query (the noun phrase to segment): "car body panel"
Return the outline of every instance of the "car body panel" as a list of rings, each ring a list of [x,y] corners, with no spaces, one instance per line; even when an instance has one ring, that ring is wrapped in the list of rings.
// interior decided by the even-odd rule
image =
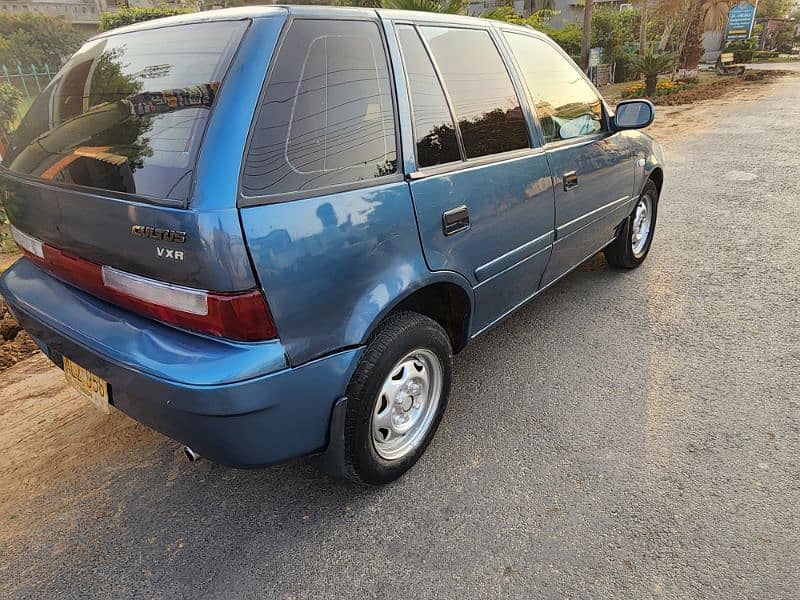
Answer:
[[[623,135],[616,133],[608,133],[575,143],[548,147],[547,154],[554,175],[556,196],[555,211],[556,240],[553,247],[552,257],[542,280],[543,286],[553,281],[612,241],[616,228],[630,212],[629,208],[633,197],[635,159]],[[577,175],[578,186],[568,190],[564,186],[564,173],[573,172]]]
[[[407,183],[397,182],[373,188],[242,209],[242,221],[255,268],[268,297],[278,330],[294,365],[342,347],[362,344],[375,325],[393,305],[415,290],[434,283],[448,281],[469,289],[458,277],[448,273],[434,275],[428,271],[422,255]]]

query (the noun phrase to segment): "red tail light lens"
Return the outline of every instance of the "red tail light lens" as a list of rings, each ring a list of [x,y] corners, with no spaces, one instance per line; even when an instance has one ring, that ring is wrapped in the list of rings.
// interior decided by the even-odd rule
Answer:
[[[54,276],[89,293],[123,308],[168,324],[228,339],[243,341],[258,341],[276,338],[277,332],[265,298],[259,290],[230,294],[209,292],[165,283],[97,264],[61,251],[13,228],[12,234],[25,255]]]

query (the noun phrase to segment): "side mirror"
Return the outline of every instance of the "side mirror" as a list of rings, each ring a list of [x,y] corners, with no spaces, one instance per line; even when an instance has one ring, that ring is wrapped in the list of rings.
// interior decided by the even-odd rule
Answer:
[[[653,122],[655,115],[655,107],[649,100],[628,100],[618,104],[615,114],[613,124],[615,130],[638,129],[644,128],[648,126]]]

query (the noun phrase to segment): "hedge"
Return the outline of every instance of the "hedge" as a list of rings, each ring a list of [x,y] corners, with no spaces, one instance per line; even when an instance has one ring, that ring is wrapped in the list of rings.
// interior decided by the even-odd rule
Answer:
[[[100,14],[100,31],[105,31],[132,24],[151,20],[159,18],[194,12],[194,11],[187,9],[163,7],[157,8],[124,8],[115,13],[106,12]]]

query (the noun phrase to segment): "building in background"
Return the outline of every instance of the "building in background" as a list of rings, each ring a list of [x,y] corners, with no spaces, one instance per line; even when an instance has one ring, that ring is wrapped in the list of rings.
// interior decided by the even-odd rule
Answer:
[[[86,34],[95,33],[99,22],[99,15],[101,11],[98,0],[0,0],[0,12],[15,14],[27,12],[35,12],[54,17],[61,17]]]
[[[0,12],[15,13],[34,12],[56,17],[61,17],[88,36],[97,32],[100,12],[114,11],[126,6],[133,7],[155,7],[164,5],[175,6],[181,6],[180,1],[160,0],[0,0]]]

